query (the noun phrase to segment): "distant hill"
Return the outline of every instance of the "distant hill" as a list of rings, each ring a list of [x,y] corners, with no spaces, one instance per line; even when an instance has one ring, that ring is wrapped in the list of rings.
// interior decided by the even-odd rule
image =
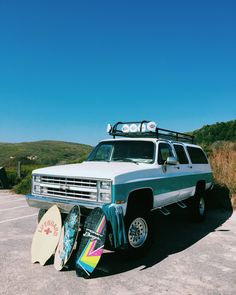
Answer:
[[[73,143],[60,141],[37,141],[35,142],[13,143],[0,143],[0,166],[10,167],[15,166],[18,161],[20,161],[24,164],[33,165],[51,165],[78,162],[82,161],[91,152],[92,148],[91,146],[77,143]]]
[[[192,133],[195,137],[195,141],[199,144],[206,146],[209,146],[215,142],[220,141],[236,141],[236,120],[230,120],[232,121],[224,122],[218,122],[214,124],[210,125],[206,125],[199,129],[192,132]]]

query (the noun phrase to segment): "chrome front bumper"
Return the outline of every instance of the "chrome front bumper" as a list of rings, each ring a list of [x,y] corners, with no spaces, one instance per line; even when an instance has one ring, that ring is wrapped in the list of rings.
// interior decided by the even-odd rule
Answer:
[[[103,204],[100,204],[96,202],[91,202],[91,200],[88,204],[87,202],[82,202],[81,200],[75,201],[77,200],[70,200],[52,197],[44,197],[30,194],[25,196],[27,202],[30,207],[34,207],[42,209],[49,209],[52,205],[57,205],[61,212],[64,213],[69,213],[70,210],[73,206],[78,205],[87,209],[93,209],[96,207],[98,207],[102,208]]]

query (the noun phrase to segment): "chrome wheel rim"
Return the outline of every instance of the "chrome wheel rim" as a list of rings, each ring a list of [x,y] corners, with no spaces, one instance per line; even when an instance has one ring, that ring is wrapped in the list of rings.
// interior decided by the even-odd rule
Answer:
[[[204,215],[205,209],[205,201],[203,197],[201,197],[199,201],[199,212],[201,216]]]
[[[145,242],[147,238],[148,234],[148,227],[146,222],[143,218],[139,217],[135,219],[134,219],[130,225],[129,229],[128,230],[128,239],[129,243],[133,248],[137,248],[142,246]]]

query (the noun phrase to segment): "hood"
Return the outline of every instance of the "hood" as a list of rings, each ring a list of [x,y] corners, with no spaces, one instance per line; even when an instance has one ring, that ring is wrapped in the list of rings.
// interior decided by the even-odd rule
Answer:
[[[85,162],[78,164],[63,165],[37,169],[33,171],[33,174],[50,175],[68,177],[79,177],[92,178],[105,179],[109,179],[113,180],[116,176],[132,172],[139,171],[143,169],[143,165],[147,166],[147,164],[138,164],[134,163],[126,162],[96,162],[90,161],[92,162]]]

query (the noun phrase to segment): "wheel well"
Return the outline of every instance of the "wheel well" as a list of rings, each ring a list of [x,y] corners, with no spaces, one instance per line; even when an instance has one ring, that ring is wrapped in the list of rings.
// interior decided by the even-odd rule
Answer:
[[[196,189],[195,193],[201,191],[205,191],[206,184],[205,180],[201,180],[199,181],[198,181],[196,185]]]
[[[126,215],[129,214],[134,211],[150,211],[153,207],[153,193],[151,189],[139,189],[141,190],[132,191],[134,192],[130,193],[128,200],[127,210]]]

